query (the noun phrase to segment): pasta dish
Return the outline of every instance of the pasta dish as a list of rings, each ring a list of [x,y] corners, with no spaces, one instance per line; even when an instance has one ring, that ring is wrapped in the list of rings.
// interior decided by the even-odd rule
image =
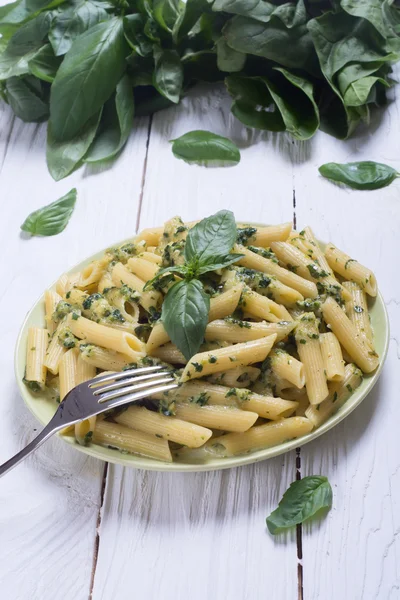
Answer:
[[[31,327],[28,334],[25,382],[33,392],[49,391],[59,403],[74,386],[107,371],[161,364],[172,372],[180,387],[74,425],[77,443],[87,445],[92,443],[168,462],[209,455],[228,457],[270,447],[312,432],[338,410],[361,383],[363,374],[373,372],[379,364],[366,300],[378,294],[374,273],[330,243],[322,248],[309,227],[296,232],[290,223],[258,227],[236,223],[231,212],[223,211],[196,223],[185,223],[175,216],[162,227],[144,230],[130,242],[106,250],[102,258],[91,263],[80,272],[61,276],[54,288],[45,292],[45,328]]]

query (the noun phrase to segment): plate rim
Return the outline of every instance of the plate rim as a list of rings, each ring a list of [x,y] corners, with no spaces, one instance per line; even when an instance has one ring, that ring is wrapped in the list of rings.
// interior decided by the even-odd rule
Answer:
[[[284,454],[313,441],[337,425],[356,409],[370,393],[380,377],[387,357],[390,340],[390,323],[387,308],[382,295],[379,289],[375,301],[379,300],[384,316],[384,346],[379,365],[376,371],[370,375],[364,375],[364,381],[368,378],[367,385],[358,398],[351,402],[351,398],[329,419],[318,428],[303,436],[278,445],[236,456],[226,458],[214,456],[210,460],[217,460],[219,464],[207,463],[192,463],[188,464],[176,462],[169,463],[133,454],[124,454],[114,449],[110,455],[104,453],[112,450],[96,444],[88,446],[82,446],[78,444],[73,436],[55,434],[61,439],[80,452],[109,463],[152,471],[167,472],[199,472],[219,470],[234,468],[263,461]],[[22,350],[22,341],[31,313],[44,299],[44,291],[27,312],[18,332],[14,352],[14,372],[18,388],[25,405],[31,413],[43,426],[49,421],[41,418],[34,409],[34,404],[28,400],[29,394],[20,376],[18,363],[20,354]],[[136,238],[138,234],[101,249],[82,260],[64,272],[68,274],[75,271],[84,263],[94,260],[108,248],[131,242]],[[266,226],[265,224],[250,222],[247,225],[260,226]],[[56,280],[45,289],[55,289]],[[327,245],[323,241],[317,238],[318,244]]]

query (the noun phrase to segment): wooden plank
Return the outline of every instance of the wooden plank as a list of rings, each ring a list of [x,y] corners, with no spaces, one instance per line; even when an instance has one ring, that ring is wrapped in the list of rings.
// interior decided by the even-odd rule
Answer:
[[[400,384],[398,339],[400,328],[400,285],[397,273],[398,240],[400,228],[399,183],[395,182],[388,188],[371,192],[361,192],[338,187],[319,176],[317,168],[325,162],[346,162],[362,160],[376,160],[400,169],[399,113],[398,102],[392,104],[367,131],[361,132],[350,141],[341,143],[323,134],[317,136],[307,148],[309,159],[304,163],[299,161],[294,170],[298,228],[309,223],[320,238],[332,242],[374,270],[389,311],[392,335],[388,359],[379,383],[358,409],[332,431],[302,449],[302,475],[321,474],[329,476],[334,492],[333,509],[324,520],[304,525],[303,530],[304,574],[304,597],[308,600],[397,598],[399,593],[400,519],[400,455],[398,451],[398,426],[400,415],[398,392]]]
[[[47,172],[45,161],[45,125],[25,124],[13,118],[9,109],[1,103],[0,112],[0,188],[2,192],[2,218],[0,222],[0,236],[2,243],[0,306],[0,376],[2,383],[2,418],[0,422],[0,462],[6,460],[34,438],[41,427],[24,405],[17,391],[13,370],[13,349],[22,320],[34,301],[57,276],[90,253],[134,233],[136,213],[139,203],[147,134],[147,119],[139,121],[124,153],[115,164],[95,175],[86,168],[56,184]],[[23,599],[71,598],[85,600],[89,597],[95,546],[96,529],[104,464],[99,461],[86,457],[54,437],[1,481],[1,531],[0,557],[3,567],[1,581],[2,597],[12,600]],[[56,199],[75,186],[79,189],[77,205],[69,226],[59,237],[26,239],[19,226],[30,212]]]
[[[132,582],[146,600],[186,598],[198,600],[210,597],[256,600],[267,597],[292,600],[297,594],[297,560],[295,531],[276,541],[266,530],[265,517],[277,504],[283,492],[295,477],[295,453],[263,463],[230,471],[191,474],[142,472],[110,466],[101,525],[99,552],[92,600],[127,599],[132,597]],[[180,106],[153,116],[143,200],[139,223],[141,227],[158,225],[177,213],[188,220],[206,216],[224,208],[232,209],[238,219],[275,223],[292,220],[292,184],[290,159],[288,152],[290,143],[286,137],[262,134],[256,137],[233,120],[229,113],[229,101],[219,88],[191,94]],[[243,147],[252,143],[243,154],[241,163],[235,168],[213,169],[188,165],[172,156],[169,140],[193,129],[205,129],[231,137]]]

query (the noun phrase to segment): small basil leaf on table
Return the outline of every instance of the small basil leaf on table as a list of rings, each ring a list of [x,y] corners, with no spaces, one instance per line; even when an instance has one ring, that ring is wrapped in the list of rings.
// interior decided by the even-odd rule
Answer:
[[[172,341],[181,351],[188,361],[198,350],[203,341],[208,318],[210,303],[210,298],[205,292],[200,281],[194,279],[189,281],[185,280],[178,283],[172,286],[165,297],[162,307],[162,321],[167,332]]]
[[[267,517],[266,521],[268,529],[271,534],[276,534],[287,528],[292,527],[303,522],[311,517],[320,510],[324,508],[330,509],[332,505],[332,490],[329,482],[327,478],[323,476],[307,476],[300,480],[293,482],[283,496],[277,508]]]
[[[41,80],[51,83],[53,82],[58,69],[62,60],[60,57],[55,56],[54,52],[50,44],[47,44],[42,47],[28,63],[29,71],[36,77]]]
[[[214,163],[227,165],[234,165],[240,162],[240,154],[239,150],[232,141],[227,138],[217,135],[207,131],[196,130],[187,133],[176,139],[172,140],[172,149],[174,156],[183,160],[188,163],[192,163],[209,165]]]
[[[9,103],[15,114],[25,122],[39,122],[47,118],[49,114],[49,107],[46,99],[45,101],[41,81],[30,76],[25,77],[10,77],[5,83],[6,96]]]
[[[116,16],[93,27],[74,40],[58,71],[51,89],[50,110],[50,120],[53,136],[60,141],[70,139],[77,135],[90,118],[97,113],[114,91],[125,70],[125,59],[129,51],[123,32],[123,20]]]
[[[68,223],[75,206],[77,194],[77,190],[73,188],[64,196],[58,200],[30,214],[21,226],[22,230],[33,235],[50,236],[56,235],[64,230]]]
[[[347,163],[343,164],[337,163],[326,163],[319,168],[320,174],[329,179],[335,182],[344,184],[354,189],[361,190],[376,190],[387,186],[395,180],[400,174],[396,170],[389,166],[384,164],[371,161],[360,161],[362,162]]]
[[[125,144],[129,136],[132,129],[134,116],[134,101],[132,83],[129,76],[124,76],[117,85],[116,92],[104,106],[101,120],[98,132],[93,142],[84,158],[84,162],[91,163],[95,163],[115,157]]]
[[[52,131],[52,126],[50,122],[47,131],[47,142],[46,155],[48,170],[55,181],[59,181],[68,175],[81,164],[82,160],[86,154],[94,139],[99,125],[101,115],[101,111],[89,119],[78,135],[70,140],[64,141],[59,141],[55,139]]]
[[[226,210],[221,210],[215,214],[202,220],[189,230],[186,240],[184,254],[186,262],[197,261],[200,268],[203,264],[208,264],[216,257],[226,256],[229,253],[236,241],[237,231],[234,214],[230,211]]]
[[[183,67],[179,56],[177,52],[173,50],[157,50],[154,52],[155,64],[155,68],[153,76],[153,84],[157,91],[172,102],[177,103],[179,102],[182,89],[183,79]]]

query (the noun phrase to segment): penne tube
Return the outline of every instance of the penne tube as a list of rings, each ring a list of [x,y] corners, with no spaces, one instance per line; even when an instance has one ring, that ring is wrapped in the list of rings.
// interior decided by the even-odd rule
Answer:
[[[86,341],[84,342],[95,344],[123,354],[130,358],[132,362],[137,362],[138,359],[145,356],[144,345],[137,337],[130,333],[124,331],[120,331],[94,322],[84,317],[79,317],[76,319],[69,317],[67,319],[68,326],[73,334],[78,338]]]
[[[293,320],[290,314],[285,307],[274,302],[266,297],[259,294],[249,289],[244,290],[241,308],[248,314],[257,318],[275,323],[282,321],[286,321],[289,322]]]
[[[53,375],[57,375],[59,371],[59,364],[62,357],[66,352],[67,350],[62,341],[62,336],[64,332],[66,327],[65,322],[61,321],[57,327],[48,345],[47,350],[44,361],[45,366]]]
[[[266,289],[258,285],[254,288],[257,293],[269,297],[279,304],[289,307],[289,308],[295,306],[297,302],[304,300],[304,298],[300,292],[284,284],[274,277],[269,277],[270,282]]]
[[[298,360],[283,350],[279,349],[276,349],[271,351],[269,356],[272,372],[282,379],[284,379],[299,389],[303,388],[305,384],[305,370],[303,364]]]
[[[193,403],[176,403],[175,408],[175,413],[178,418],[208,428],[216,430],[239,432],[243,432],[249,429],[255,422],[258,418],[258,414],[230,406],[200,406]]]
[[[155,350],[161,346],[168,343],[170,339],[166,331],[162,322],[157,322],[153,327],[150,334],[149,338],[146,344],[146,353],[149,355],[154,355]]]
[[[161,268],[162,262],[162,257],[154,253],[155,248],[153,246],[153,251],[151,247],[147,249],[149,250],[143,252],[138,255],[138,258],[143,259],[156,265],[159,265]]]
[[[93,344],[81,343],[79,346],[79,350],[81,354],[82,360],[93,367],[108,371],[121,371],[128,365],[132,364],[132,359],[129,357],[117,352],[97,346]]]
[[[169,392],[166,398],[183,402],[188,401],[202,405],[231,406],[239,408],[243,410],[256,413],[263,418],[274,420],[289,416],[295,411],[298,405],[297,401],[290,401],[270,396],[266,396],[255,393],[247,389],[233,388],[202,381],[191,381],[182,385],[178,388]],[[165,396],[160,394],[152,396],[155,399],[162,400]]]
[[[298,437],[305,435],[310,432],[313,428],[311,421],[303,417],[290,417],[290,418],[253,427],[249,430],[241,434],[235,433],[226,434],[210,440],[207,445],[211,450],[214,445],[217,453],[226,456],[233,456],[254,450],[261,449],[277,445]]]
[[[209,376],[208,380],[213,383],[220,383],[230,388],[246,388],[255,382],[261,373],[260,369],[246,365],[248,366],[237,367],[229,371],[217,373],[215,373]]]
[[[107,289],[112,288],[114,285],[112,279],[112,277],[110,271],[105,271],[99,281],[98,285],[98,289],[99,293],[103,294],[104,290]]]
[[[263,361],[270,351],[276,339],[276,333],[267,337],[256,340],[201,353],[195,355],[186,366],[181,377],[182,382],[201,377],[223,370],[229,370],[236,367],[255,363]]]
[[[74,427],[75,431],[75,437],[80,445],[86,445],[87,443],[92,437],[96,422],[96,415],[87,419],[76,423]],[[95,377],[96,375],[96,368],[83,360],[81,355],[79,353],[76,360],[76,368],[75,385],[78,385]]]
[[[365,293],[356,282],[344,282],[344,286],[349,293],[350,298],[346,303],[346,313],[352,323],[364,341],[370,348],[370,349],[374,351],[373,336],[368,310],[368,307]]]
[[[151,290],[143,292],[145,282],[131,272],[121,263],[117,263],[112,269],[112,279],[115,286],[120,287],[124,284],[133,290],[140,293],[140,299],[139,301],[143,308],[148,311],[152,308],[156,308],[161,302],[162,297],[161,293],[155,290]]]
[[[59,380],[60,400],[62,401],[65,397],[77,384],[76,375],[77,377],[77,352],[75,348],[74,348],[67,351],[62,357],[59,364]]]
[[[62,299],[60,295],[56,292],[52,290],[46,290],[45,295],[45,314],[46,326],[49,333],[51,335],[53,334],[58,324],[53,320],[53,316],[58,304]]]
[[[164,362],[172,364],[179,364],[183,365],[187,363],[186,359],[179,349],[172,343],[168,343],[155,349],[152,354],[155,358],[158,358]]]
[[[28,330],[27,343],[26,358],[25,381],[32,391],[39,391],[45,387],[47,369],[45,363],[45,358],[48,342],[48,331],[45,329],[34,327],[30,327]]]
[[[294,321],[289,322],[283,321],[276,323],[257,322],[251,323],[247,321],[233,320],[215,320],[207,325],[205,336],[206,341],[226,341],[230,343],[235,343],[258,339],[273,334],[277,335],[276,342],[280,341],[286,338],[293,329],[295,325]]]
[[[295,332],[295,336],[298,354],[300,359],[304,366],[306,381],[306,387],[308,396],[311,404],[318,404],[324,400],[328,395],[329,391],[327,385],[324,365],[319,338],[318,323],[314,313],[306,313],[300,317]]]
[[[358,388],[362,381],[362,372],[354,364],[350,363],[345,368],[344,377],[342,381],[332,382],[329,387],[329,397],[317,406],[311,406],[307,408],[305,413],[308,419],[312,422],[315,427],[318,427],[340,408],[348,399],[354,390]]]
[[[140,232],[135,239],[136,242],[145,241],[148,246],[158,246],[161,240],[164,231],[164,227],[155,227],[151,228],[145,229]]]
[[[158,273],[159,269],[158,265],[143,258],[135,257],[128,260],[127,265],[130,271],[144,282],[146,282],[154,278],[157,273]]]
[[[284,284],[298,291],[305,297],[315,298],[318,294],[318,291],[315,283],[304,279],[282,267],[272,260],[268,258],[265,258],[249,250],[243,246],[235,245],[233,250],[235,253],[244,254],[244,256],[236,263],[239,265],[266,273],[275,277]]]
[[[80,277],[75,286],[79,289],[86,290],[95,284],[98,284],[111,261],[111,257],[106,256],[101,259],[93,261],[82,270],[80,274]]]
[[[320,334],[320,342],[322,357],[326,374],[327,381],[341,381],[344,377],[344,362],[340,345],[338,340],[334,334],[330,332],[326,333]]]
[[[322,305],[321,308],[324,319],[328,326],[333,332],[352,359],[363,372],[369,373],[375,370],[379,363],[379,358],[375,351],[372,351],[356,328],[340,307],[332,298],[328,298]]]
[[[292,222],[287,222],[287,223],[276,225],[275,226],[257,227],[255,233],[251,239],[251,243],[254,245],[266,248],[266,247],[270,247],[272,242],[281,241],[286,241],[290,233],[292,228]]]
[[[328,263],[333,270],[347,280],[355,281],[368,295],[375,297],[377,294],[377,283],[374,273],[369,269],[365,267],[340,250],[330,242],[326,247],[325,254]]]
[[[278,258],[281,263],[290,271],[309,281],[319,281],[328,276],[328,273],[320,268],[318,264],[303,253],[290,243],[284,242],[276,242],[271,245],[271,248]]]
[[[103,420],[97,420],[92,439],[94,443],[107,447],[110,447],[147,457],[167,462],[172,462],[172,457],[169,446],[168,441],[156,437],[130,428],[120,424],[113,423]]]
[[[66,294],[74,288],[75,288],[80,280],[81,275],[78,271],[78,273],[69,274],[64,274],[60,277],[56,283],[56,291],[60,296],[65,297]]]
[[[172,416],[166,416],[157,412],[151,411],[144,407],[132,406],[125,411],[114,417],[114,420],[121,424],[168,441],[171,441],[192,448],[196,448],[203,445],[212,435],[212,431],[206,428]]]

